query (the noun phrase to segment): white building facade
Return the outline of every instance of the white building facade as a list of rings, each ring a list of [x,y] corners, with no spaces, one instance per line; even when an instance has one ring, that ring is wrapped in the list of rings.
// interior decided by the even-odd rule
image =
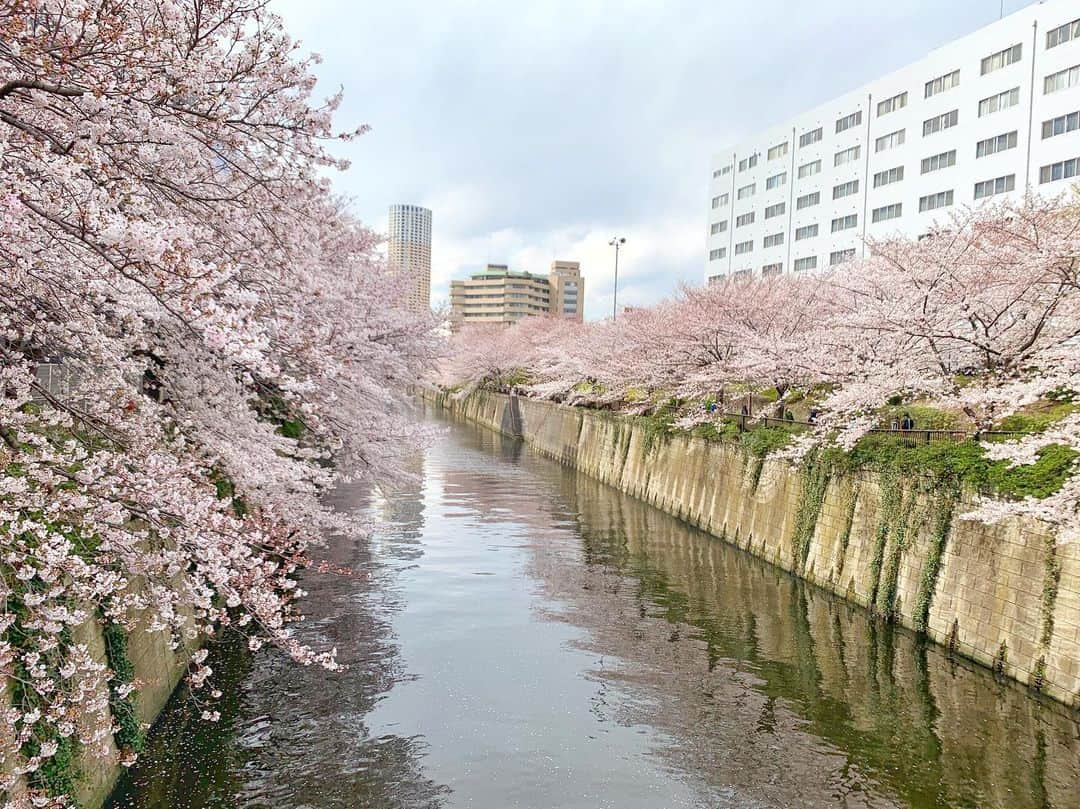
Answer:
[[[1020,11],[932,52],[921,60],[770,129],[713,158],[707,230],[706,280],[713,281],[731,274],[773,274],[820,269],[866,255],[865,239],[896,234],[919,236],[954,207],[1022,197],[1026,188],[1047,196],[1065,192],[1080,179],[1080,5],[1077,0],[1050,0]]]
[[[431,228],[432,214],[429,209],[417,205],[399,204],[389,208],[388,257],[390,265],[403,271],[410,285],[406,295],[410,310],[421,312],[430,311],[431,259]]]

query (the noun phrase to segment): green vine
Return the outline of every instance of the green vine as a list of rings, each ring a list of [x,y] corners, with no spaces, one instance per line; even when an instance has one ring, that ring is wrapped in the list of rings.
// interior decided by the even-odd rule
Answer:
[[[928,628],[930,612],[944,552],[951,529],[954,509],[958,498],[958,491],[955,486],[946,487],[935,502],[935,521],[929,550],[923,569],[913,615],[914,628],[917,632],[925,633]]]
[[[133,691],[125,696],[120,693],[122,687],[133,683],[135,676],[134,666],[129,656],[127,631],[116,621],[105,620],[103,632],[107,664],[114,674],[109,683],[109,702],[111,711],[116,723],[114,739],[118,748],[134,752],[141,752],[145,741],[143,731],[138,718],[135,701],[135,695]]]
[[[1046,672],[1047,666],[1045,657],[1040,657],[1036,663],[1032,685],[1035,690],[1041,691],[1045,685],[1046,679]]]
[[[845,564],[846,554],[850,540],[858,498],[859,488],[857,483],[853,483],[846,492],[843,503],[844,517],[843,529],[840,536],[839,556],[834,575],[834,580],[838,581],[842,576]]]
[[[38,755],[44,742],[54,742],[57,746],[56,752],[42,763],[38,769],[27,776],[28,786],[50,797],[63,799],[67,807],[78,809],[76,794],[78,771],[76,764],[76,744],[73,738],[60,736],[55,726],[40,718],[34,726],[34,734],[22,745],[21,754],[28,759]],[[10,680],[12,691],[12,705],[24,713],[34,709],[44,710],[44,706],[38,692],[27,685],[33,680],[18,656],[13,661],[14,676]],[[60,632],[59,645],[43,655],[49,668],[58,668],[64,650],[69,649],[72,643],[70,630],[66,627]],[[21,628],[21,622],[16,621],[4,635],[15,649],[25,650],[27,637]],[[15,607],[16,615],[24,611],[21,604]]]
[[[872,614],[876,614],[882,571],[885,559],[885,552],[890,532],[900,512],[902,497],[902,493],[897,474],[891,470],[883,473],[880,480],[881,496],[880,514],[874,537],[873,552],[870,568],[870,579],[872,587],[869,597],[869,604]]]
[[[801,487],[794,522],[792,538],[792,548],[793,558],[796,569],[804,569],[809,553],[810,546],[822,508],[827,487],[830,479],[830,466],[819,459],[811,457],[800,469]]]
[[[915,522],[912,516],[917,497],[913,493],[904,499],[903,494],[892,525],[887,529],[886,542],[889,536],[893,537],[892,550],[885,559],[873,609],[873,613],[887,622],[893,621],[899,611],[897,592],[900,563]]]
[[[1041,602],[1042,622],[1041,643],[1043,647],[1048,647],[1052,639],[1054,627],[1054,609],[1060,583],[1061,573],[1061,564],[1056,552],[1056,546],[1053,536],[1046,536],[1045,544],[1044,566],[1045,570]]]
[[[958,619],[954,619],[952,626],[946,640],[946,647],[949,654],[953,655],[957,652],[959,644],[959,626]]]
[[[993,669],[994,673],[1000,676],[1004,674],[1007,661],[1007,644],[1003,639],[994,660]]]

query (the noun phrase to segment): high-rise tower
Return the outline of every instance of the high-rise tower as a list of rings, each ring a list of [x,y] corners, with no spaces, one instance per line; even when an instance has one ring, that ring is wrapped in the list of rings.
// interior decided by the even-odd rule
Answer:
[[[431,210],[416,205],[398,204],[389,208],[388,258],[391,266],[402,269],[409,285],[407,303],[411,309],[421,312],[430,310],[431,254]]]

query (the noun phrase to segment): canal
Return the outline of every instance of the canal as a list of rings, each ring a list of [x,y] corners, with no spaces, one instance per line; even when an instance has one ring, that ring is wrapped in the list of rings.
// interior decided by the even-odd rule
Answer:
[[[394,809],[553,807],[640,809],[743,807],[1080,807],[1080,716],[903,632],[876,625],[860,610],[576,472],[540,458],[519,443],[463,423],[455,423],[415,462],[418,484],[374,499],[346,489],[334,494],[340,508],[363,508],[386,521],[369,543],[332,543],[328,560],[352,574],[307,576],[309,618],[300,627],[302,637],[315,645],[336,645],[347,670],[336,673],[296,666],[269,649],[252,655],[226,643],[211,658],[226,695],[219,724],[205,724],[191,698],[178,692],[112,800],[112,809],[383,808]]]

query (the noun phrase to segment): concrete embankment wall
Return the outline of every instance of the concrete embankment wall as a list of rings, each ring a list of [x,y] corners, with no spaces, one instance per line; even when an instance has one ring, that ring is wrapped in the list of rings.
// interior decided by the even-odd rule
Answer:
[[[172,650],[167,632],[148,632],[140,625],[127,635],[126,656],[131,665],[136,686],[134,705],[138,722],[148,726],[156,720],[185,673],[191,650]],[[124,771],[120,761],[120,752],[110,737],[108,755],[104,760],[90,755],[84,748],[77,748],[71,770],[76,784],[75,797],[81,809],[101,809]],[[91,620],[72,630],[73,643],[86,645],[95,661],[109,668],[104,627],[98,620]],[[21,779],[8,798],[17,799],[25,795],[26,786],[25,779]],[[9,754],[16,748],[10,735],[0,743]],[[108,685],[101,683],[99,696],[108,700]],[[10,701],[10,688],[2,696]]]
[[[1015,519],[991,526],[960,518],[971,507],[973,494],[940,491],[922,481],[869,471],[841,475],[813,463],[795,466],[785,460],[756,458],[734,444],[704,441],[688,435],[658,435],[639,419],[519,398],[513,408],[507,396],[479,391],[459,401],[444,394],[428,394],[434,403],[467,419],[503,433],[521,435],[535,450],[641,499],[809,581],[917,631],[951,649],[1070,705],[1080,706],[1080,545],[1057,546],[1047,527],[1035,521]]]

